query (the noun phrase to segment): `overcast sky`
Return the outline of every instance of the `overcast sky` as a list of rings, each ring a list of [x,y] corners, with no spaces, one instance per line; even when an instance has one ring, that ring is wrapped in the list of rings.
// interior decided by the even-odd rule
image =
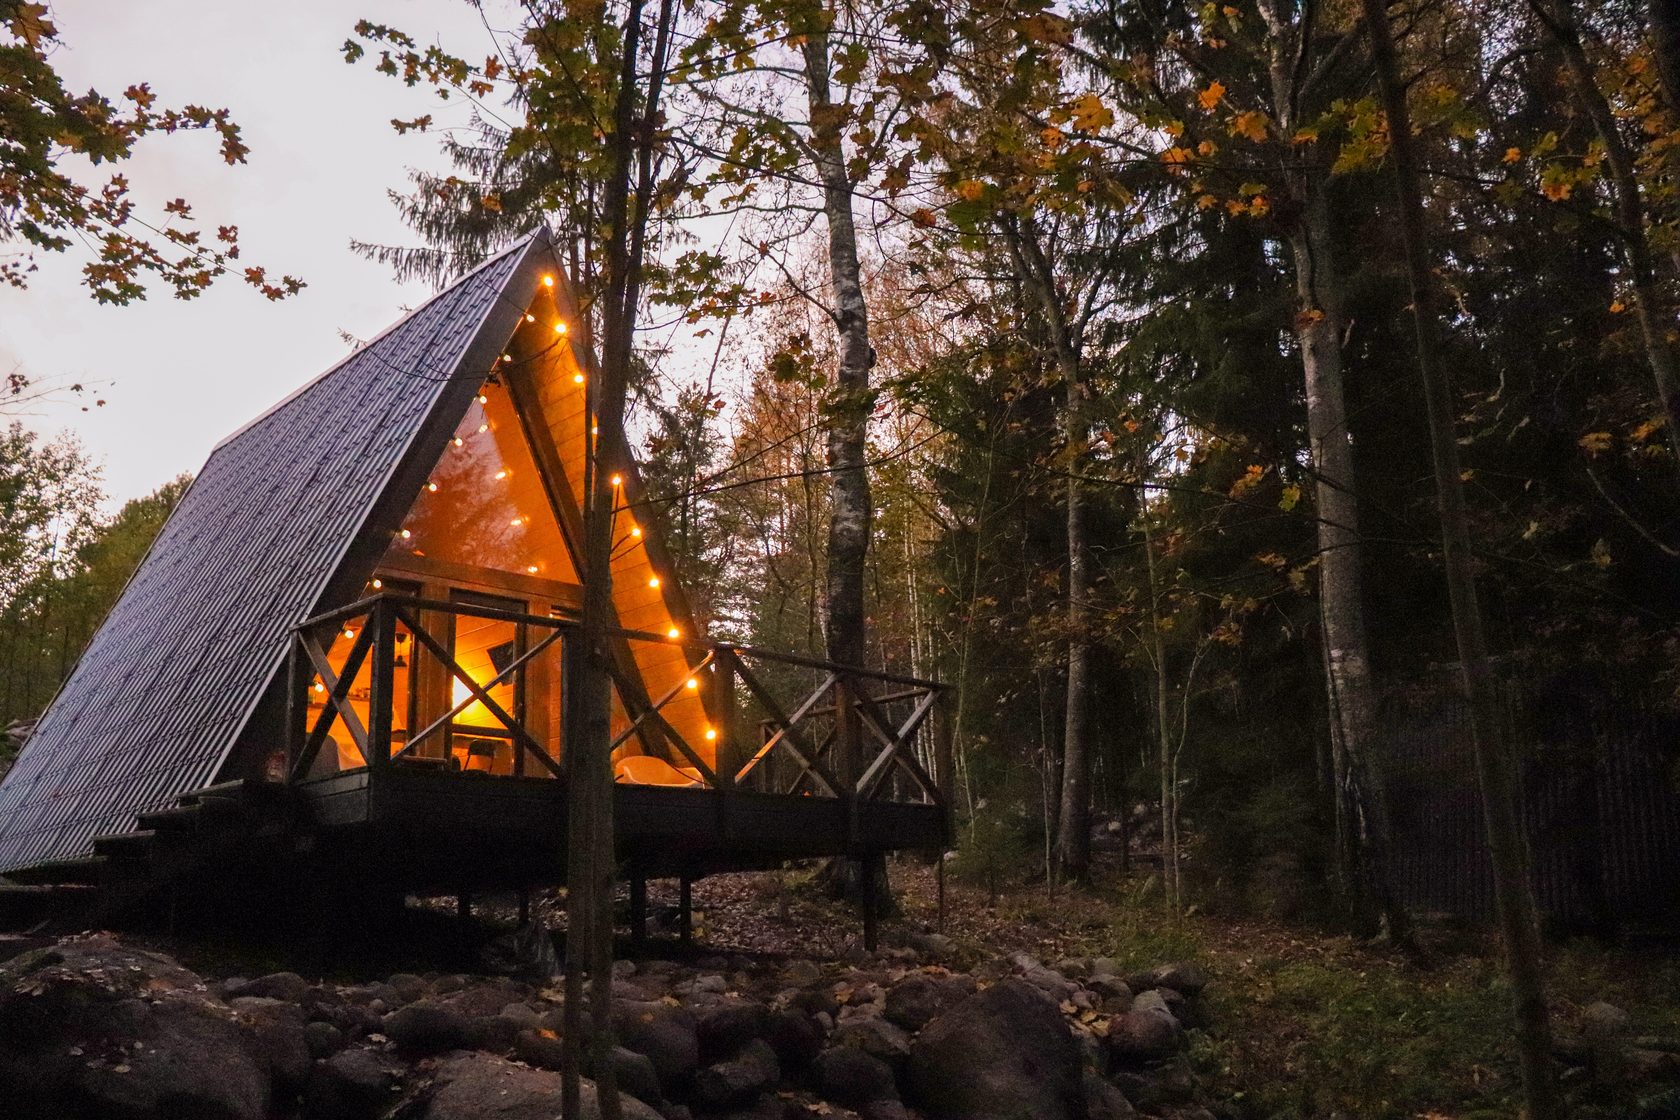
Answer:
[[[134,82],[149,82],[163,104],[193,102],[231,109],[251,149],[248,164],[229,168],[220,161],[212,135],[149,137],[125,172],[154,219],[165,200],[184,195],[209,231],[222,223],[240,226],[244,262],[303,277],[309,285],[299,296],[273,304],[232,276],[195,301],[178,301],[159,290],[148,301],[120,308],[99,306],[85,292],[76,255],[45,258],[25,293],[0,288],[0,375],[17,366],[35,379],[62,378],[101,382],[105,406],[85,413],[77,400],[36,407],[21,419],[44,433],[71,427],[106,465],[106,485],[114,501],[137,496],[181,472],[198,469],[214,443],[344,355],[340,330],[369,338],[429,293],[421,285],[399,286],[385,268],[354,255],[349,240],[411,242],[386,197],[412,166],[439,167],[435,138],[394,135],[389,120],[438,112],[440,124],[455,118],[423,89],[407,89],[363,64],[347,66],[337,52],[358,17],[385,22],[472,56],[489,43],[474,11],[460,0],[290,0],[280,4],[230,0],[53,0],[53,14],[66,47],[53,60],[72,91],[94,87],[114,97]]]

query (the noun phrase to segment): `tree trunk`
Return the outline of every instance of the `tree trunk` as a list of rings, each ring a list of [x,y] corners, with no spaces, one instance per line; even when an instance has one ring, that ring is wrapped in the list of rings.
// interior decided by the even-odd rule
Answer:
[[[1065,494],[1068,571],[1066,596],[1067,654],[1066,693],[1055,865],[1061,878],[1073,882],[1089,881],[1090,787],[1090,670],[1089,607],[1092,575],[1085,488],[1080,475],[1089,434],[1079,343],[1058,290],[1053,266],[1043,251],[1033,219],[1026,216],[1002,218],[1000,225],[1019,281],[1034,298],[1049,330],[1051,346],[1065,390],[1063,430],[1068,466]]]
[[[1537,909],[1529,878],[1529,855],[1520,817],[1516,764],[1489,656],[1478,597],[1454,426],[1454,407],[1447,379],[1439,364],[1420,180],[1405,93],[1384,0],[1362,0],[1389,130],[1399,201],[1399,216],[1416,333],[1417,363],[1424,391],[1442,526],[1444,566],[1464,684],[1470,705],[1470,719],[1498,907],[1512,989],[1517,1040],[1530,1120],[1561,1120],[1563,1108],[1551,1067],[1551,1034],[1544,988],[1542,949]]]
[[[814,124],[812,142],[829,233],[828,246],[834,316],[839,333],[839,362],[828,404],[827,458],[831,473],[825,621],[828,658],[843,665],[860,666],[865,662],[866,636],[865,597],[865,563],[873,514],[865,462],[868,422],[872,405],[869,382],[872,357],[852,206],[854,189],[842,148],[838,109],[830,94],[830,61],[827,31],[810,33],[804,45],[809,113]]]
[[[1664,98],[1671,113],[1680,114],[1680,5],[1676,5],[1673,0],[1647,0],[1652,47],[1656,60],[1659,79]]]
[[[843,108],[833,102],[828,32],[820,29],[810,32],[803,45],[812,148],[829,235],[828,247],[833,315],[839,334],[839,362],[826,406],[828,468],[831,472],[824,627],[828,659],[841,665],[862,667],[866,659],[865,567],[873,514],[866,462],[868,424],[873,405],[869,381],[873,358],[853,213],[854,186],[845,158],[842,141]],[[867,936],[871,915],[892,908],[884,860],[879,854],[861,853],[843,866],[830,865],[829,873],[864,909]],[[850,792],[862,773],[860,730],[849,705],[836,704],[836,775]]]
[[[1066,481],[1066,537],[1068,556],[1066,619],[1068,634],[1061,793],[1055,863],[1062,880],[1084,884],[1090,878],[1090,737],[1089,728],[1091,647],[1088,636],[1091,558],[1085,489],[1078,475],[1088,434],[1078,362],[1062,362],[1067,398],[1065,408],[1065,442],[1071,453],[1069,475]]]
[[[1170,912],[1176,916],[1182,911],[1178,875],[1179,859],[1177,840],[1176,769],[1168,716],[1169,692],[1165,647],[1162,637],[1158,575],[1153,538],[1145,510],[1143,524],[1151,629],[1151,650],[1155,671],[1155,699],[1158,761],[1160,773],[1161,861],[1163,888]]]

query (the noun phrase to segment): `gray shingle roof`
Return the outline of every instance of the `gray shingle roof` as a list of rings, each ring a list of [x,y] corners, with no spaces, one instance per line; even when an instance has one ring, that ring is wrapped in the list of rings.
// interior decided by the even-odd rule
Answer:
[[[498,352],[524,308],[525,293],[503,295],[535,252],[546,252],[546,238],[540,233],[484,264],[215,449],[0,786],[0,869],[83,853],[95,835],[132,828],[135,813],[169,804],[178,794],[213,782],[283,660],[290,627],[334,603],[324,602],[349,548],[428,417],[461,394],[445,392],[446,385],[477,382],[487,368],[473,368],[486,344]]]

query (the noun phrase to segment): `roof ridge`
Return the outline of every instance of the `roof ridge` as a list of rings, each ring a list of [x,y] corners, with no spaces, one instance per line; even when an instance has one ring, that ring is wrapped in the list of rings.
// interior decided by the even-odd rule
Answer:
[[[307,391],[335,373],[348,362],[374,347],[387,336],[434,303],[455,292],[481,273],[510,255],[522,251],[533,242],[550,236],[546,224],[540,222],[536,229],[514,241],[467,272],[452,280],[421,303],[401,314],[377,333],[353,349],[316,376],[304,382],[282,398],[220,440],[212,447],[206,460],[262,422],[274,415]]]

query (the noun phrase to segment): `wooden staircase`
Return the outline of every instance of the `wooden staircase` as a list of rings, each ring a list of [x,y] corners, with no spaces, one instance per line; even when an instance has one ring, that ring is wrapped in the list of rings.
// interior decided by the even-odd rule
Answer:
[[[173,806],[138,814],[135,830],[95,837],[92,855],[43,862],[9,871],[0,876],[0,931],[30,929],[44,925],[59,928],[108,923],[151,906],[167,906],[173,893],[237,864],[246,864],[285,849],[294,833],[293,802],[286,784],[252,779],[222,783],[180,795]]]

